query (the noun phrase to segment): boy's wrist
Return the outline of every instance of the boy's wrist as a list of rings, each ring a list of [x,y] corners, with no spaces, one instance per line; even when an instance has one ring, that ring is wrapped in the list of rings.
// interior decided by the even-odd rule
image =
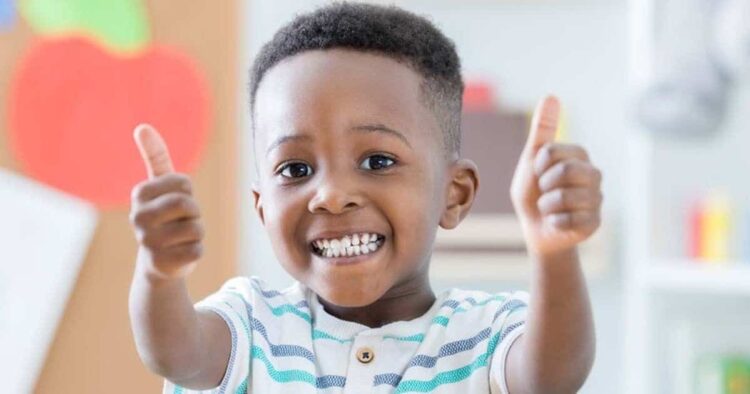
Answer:
[[[142,278],[150,285],[154,287],[161,287],[174,284],[178,282],[184,282],[184,277],[170,277],[161,273],[155,269],[148,259],[143,258],[142,251],[139,251],[139,257],[137,258],[135,270],[135,275]]]
[[[572,247],[556,250],[543,250],[530,247],[528,249],[528,253],[532,260],[546,266],[552,264],[558,265],[573,262],[577,262],[579,261],[577,245]]]

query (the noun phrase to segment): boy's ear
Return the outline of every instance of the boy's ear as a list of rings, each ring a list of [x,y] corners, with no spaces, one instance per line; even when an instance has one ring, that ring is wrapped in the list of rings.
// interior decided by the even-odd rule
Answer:
[[[456,227],[468,213],[472,205],[479,187],[479,179],[477,166],[473,161],[466,159],[459,159],[450,166],[449,173],[447,196],[445,208],[441,217],[439,224],[443,229],[452,229]]]
[[[259,188],[257,182],[252,182],[252,191],[254,199],[254,207],[262,224],[265,225],[263,211],[262,200]]]

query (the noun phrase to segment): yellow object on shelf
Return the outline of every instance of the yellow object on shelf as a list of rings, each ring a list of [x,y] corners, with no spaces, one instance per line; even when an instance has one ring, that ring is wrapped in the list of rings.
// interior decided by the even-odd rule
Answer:
[[[719,193],[714,193],[709,196],[705,203],[705,209],[703,215],[701,234],[702,242],[701,259],[713,263],[727,262],[729,258],[729,248],[730,228],[731,224],[730,215],[731,205],[727,196]]]

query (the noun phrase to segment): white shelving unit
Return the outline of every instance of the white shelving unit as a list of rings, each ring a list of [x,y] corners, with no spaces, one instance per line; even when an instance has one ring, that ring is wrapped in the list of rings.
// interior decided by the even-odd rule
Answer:
[[[698,262],[689,259],[660,257],[653,247],[654,220],[660,220],[660,214],[654,210],[653,196],[649,191],[658,181],[651,176],[650,166],[654,163],[653,144],[644,133],[639,133],[630,138],[629,154],[633,166],[629,174],[629,193],[626,216],[626,252],[624,272],[625,312],[625,385],[623,393],[669,393],[690,394],[692,389],[694,357],[700,355],[692,348],[696,341],[692,326],[705,320],[719,318],[716,322],[716,336],[722,336],[722,319],[735,320],[739,317],[721,315],[744,315],[746,319],[745,327],[750,327],[750,261],[732,261],[717,263]],[[671,304],[686,298],[707,300],[708,304],[715,302],[718,307],[711,311],[711,318],[704,316],[698,306],[692,316],[672,317],[661,315],[673,309],[685,308],[685,303],[671,309]],[[721,349],[732,349],[745,353],[750,352],[750,342],[746,334],[727,334]],[[721,310],[728,299],[741,306],[725,312]],[[665,354],[665,347],[673,354]],[[737,341],[737,346],[732,345],[731,340]],[[664,344],[665,339],[672,343]]]
[[[725,265],[712,265],[708,266],[696,264],[705,264],[687,260],[676,260],[674,261],[654,261],[654,266],[648,268],[645,272],[645,281],[648,288],[656,291],[699,294],[704,295],[725,295],[750,296],[750,264],[743,262],[729,262]]]
[[[694,394],[694,362],[701,353],[715,349],[729,349],[750,353],[750,344],[745,327],[750,327],[750,262],[735,261],[718,264],[710,264],[682,258],[672,248],[657,244],[671,238],[664,236],[665,222],[676,220],[675,212],[666,212],[664,198],[664,188],[672,187],[678,177],[688,175],[675,173],[671,180],[655,167],[664,165],[664,147],[667,142],[654,139],[646,130],[633,129],[627,138],[628,162],[625,241],[624,290],[625,294],[624,383],[623,393],[656,394],[667,393]],[[651,71],[655,25],[654,0],[630,0],[630,55],[631,85],[635,90],[648,78]],[[706,160],[705,166],[717,166],[717,185],[734,186],[741,182],[750,183],[745,176],[732,184],[730,177],[720,178],[724,171],[732,171],[711,160],[716,154],[703,157],[698,155],[694,160]],[[698,153],[702,149],[719,149],[725,145],[696,142],[696,147],[684,145]],[[740,199],[747,194],[747,186],[738,186]],[[747,163],[748,158],[740,158],[731,163]],[[674,202],[670,208],[679,212],[679,202]],[[746,208],[750,206],[750,201],[740,201]],[[688,173],[695,162],[685,166]],[[684,187],[674,194],[686,192]],[[725,137],[717,135],[710,138],[719,139]],[[681,236],[672,232],[671,237]]]

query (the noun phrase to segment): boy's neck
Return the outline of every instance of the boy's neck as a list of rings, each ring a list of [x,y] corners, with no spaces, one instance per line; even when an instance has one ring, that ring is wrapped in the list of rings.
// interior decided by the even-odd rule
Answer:
[[[429,310],[435,302],[436,298],[430,286],[427,276],[423,278],[406,284],[393,287],[382,297],[370,305],[359,307],[345,307],[334,305],[319,297],[317,297],[327,313],[340,319],[358,323],[371,328],[377,328],[396,321],[408,321],[421,316]]]

